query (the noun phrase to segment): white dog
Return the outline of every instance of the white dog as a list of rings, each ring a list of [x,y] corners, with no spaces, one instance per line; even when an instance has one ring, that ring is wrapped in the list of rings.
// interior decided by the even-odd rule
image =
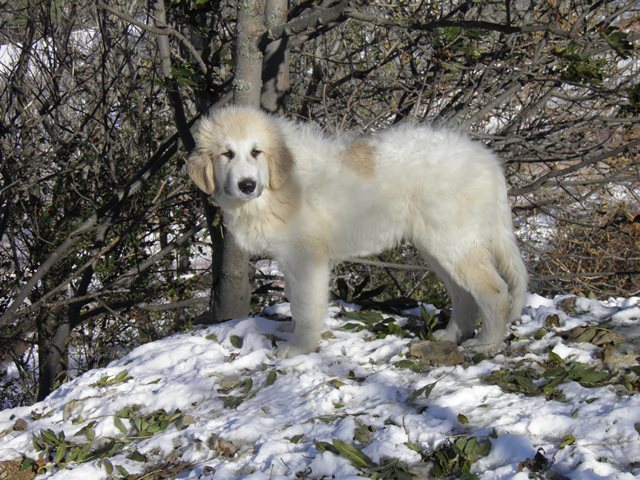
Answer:
[[[479,333],[465,344],[487,352],[500,347],[510,321],[520,316],[526,291],[527,273],[515,240],[501,161],[486,148],[457,133],[409,123],[367,137],[347,133],[331,137],[312,124],[296,123],[269,115],[254,108],[233,106],[217,110],[201,121],[196,137],[197,147],[189,159],[188,172],[195,184],[214,199],[224,212],[224,221],[242,247],[251,253],[268,255],[278,260],[285,276],[295,328],[292,343],[278,347],[280,358],[316,350],[328,306],[328,289],[331,260],[374,254],[397,245],[402,239],[410,240],[444,282],[452,300],[453,315],[446,329],[436,333],[438,338],[458,342],[472,338],[478,313],[485,317]]]

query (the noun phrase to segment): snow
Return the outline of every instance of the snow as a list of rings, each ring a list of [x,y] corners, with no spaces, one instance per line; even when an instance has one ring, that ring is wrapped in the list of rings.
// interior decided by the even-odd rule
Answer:
[[[302,478],[367,479],[367,475],[343,456],[321,448],[319,442],[331,443],[337,439],[355,447],[377,464],[392,457],[410,468],[425,460],[416,450],[430,452],[462,435],[475,436],[491,440],[491,452],[473,463],[470,470],[483,480],[526,479],[530,473],[517,471],[542,448],[552,471],[571,479],[632,479],[640,476],[640,394],[622,390],[613,384],[590,389],[574,381],[558,385],[564,400],[506,392],[499,386],[483,381],[483,377],[501,369],[538,363],[551,351],[566,361],[599,365],[599,348],[589,343],[572,343],[552,333],[583,325],[616,324],[628,329],[640,324],[640,298],[606,300],[574,299],[572,314],[559,306],[569,297],[546,298],[530,294],[522,319],[511,327],[514,339],[510,352],[456,366],[434,366],[421,373],[399,368],[396,363],[406,358],[410,339],[390,335],[379,339],[365,329],[357,332],[341,328],[347,321],[340,306],[332,306],[319,352],[286,359],[275,359],[273,342],[291,337],[289,322],[274,321],[266,315],[289,315],[288,303],[266,309],[265,316],[250,317],[199,328],[139,347],[104,368],[92,370],[58,388],[47,399],[32,406],[0,411],[0,461],[40,457],[32,442],[33,435],[47,429],[64,433],[68,442],[87,442],[80,429],[94,421],[95,439],[120,439],[124,447],[109,458],[111,464],[123,467],[130,473],[143,474],[149,466],[165,464],[169,457],[184,464],[175,479],[247,479],[258,480]],[[130,406],[139,406],[139,413],[176,412],[191,420],[181,426],[176,423],[150,437],[123,434],[114,421],[115,414]],[[72,462],[36,477],[44,479],[109,479],[105,463],[98,459],[79,464]],[[541,338],[533,338],[551,314],[558,317],[560,324]],[[412,392],[436,382],[430,394],[408,401]],[[217,441],[231,442],[234,451],[226,457],[215,445]],[[26,431],[13,430],[17,418],[27,420]],[[129,458],[134,450],[145,456],[146,463]],[[110,383],[103,380],[116,377],[126,371],[126,380]],[[367,441],[358,440],[361,429],[367,429]],[[560,447],[567,435],[575,438],[573,443]],[[240,401],[231,405],[225,403],[234,396]]]

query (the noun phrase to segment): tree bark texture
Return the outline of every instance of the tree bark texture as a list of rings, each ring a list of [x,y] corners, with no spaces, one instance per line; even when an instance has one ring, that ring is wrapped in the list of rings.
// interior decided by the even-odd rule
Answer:
[[[245,316],[250,312],[251,287],[249,281],[249,257],[236,243],[231,232],[223,227],[213,229],[214,267],[213,282],[212,309],[214,320],[218,321]],[[258,44],[264,32],[264,1],[240,0],[237,9],[237,49],[235,55],[235,72],[233,84],[233,97],[236,104],[260,106],[262,79],[262,60],[263,56]],[[216,272],[216,264],[221,266]]]
[[[288,38],[286,35],[281,38],[266,44],[263,62],[262,87],[262,107],[269,112],[283,114],[286,110],[286,97],[290,89],[289,64],[289,53]],[[267,0],[265,7],[265,25],[267,30],[277,27],[286,23],[287,18],[288,0]]]

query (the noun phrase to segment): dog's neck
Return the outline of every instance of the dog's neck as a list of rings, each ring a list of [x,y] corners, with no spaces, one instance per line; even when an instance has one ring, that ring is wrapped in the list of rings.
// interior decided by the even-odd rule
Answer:
[[[265,189],[260,197],[249,200],[234,199],[221,195],[216,201],[222,210],[225,225],[231,230],[241,247],[252,253],[274,253],[270,247],[274,239],[279,238],[287,222],[295,215],[299,208],[301,199],[300,188],[297,182],[289,180],[279,189],[275,191],[269,188]]]

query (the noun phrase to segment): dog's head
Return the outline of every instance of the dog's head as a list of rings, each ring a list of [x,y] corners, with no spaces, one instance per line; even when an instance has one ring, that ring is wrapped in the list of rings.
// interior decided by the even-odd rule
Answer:
[[[273,118],[257,109],[248,107],[231,106],[216,111],[201,121],[196,134],[196,148],[189,158],[187,168],[189,175],[195,184],[206,193],[246,201],[259,197],[265,188],[276,190],[280,189],[288,177],[293,166],[293,159]]]

